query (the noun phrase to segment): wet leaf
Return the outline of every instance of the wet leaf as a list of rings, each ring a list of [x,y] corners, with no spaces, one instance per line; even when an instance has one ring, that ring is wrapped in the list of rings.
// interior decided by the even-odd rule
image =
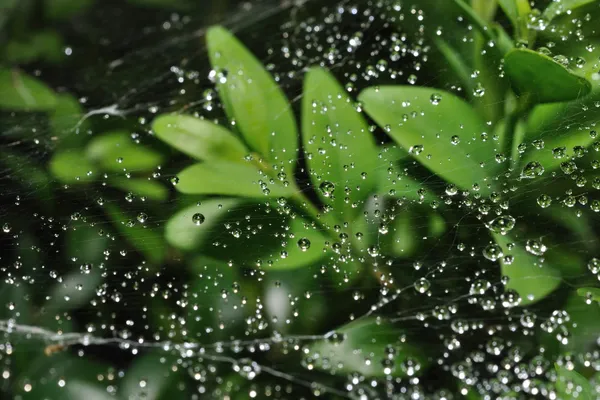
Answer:
[[[101,271],[97,268],[93,268],[89,271],[75,271],[64,277],[61,282],[57,282],[49,291],[49,299],[44,306],[47,313],[55,314],[59,314],[64,311],[76,309],[84,305],[95,296],[96,288],[102,281]]]
[[[169,196],[169,191],[164,185],[156,181],[149,179],[138,179],[116,178],[110,178],[109,183],[113,186],[125,192],[130,192],[138,196],[145,197],[151,200],[160,201],[166,200]]]
[[[581,288],[577,289],[577,294],[585,298],[588,298],[596,302],[600,303],[600,288],[586,287],[585,288]]]
[[[574,370],[570,370],[563,366],[555,364],[557,374],[556,387],[558,398],[563,399],[569,399],[592,400],[595,398],[594,391],[589,381],[584,377]]]
[[[226,160],[236,162],[244,162],[244,158],[249,152],[241,141],[228,130],[221,126],[205,120],[184,115],[175,115],[173,114],[160,116],[154,120],[152,128],[158,138],[164,141],[171,146],[186,154],[199,160]]]
[[[271,258],[273,259],[273,264],[269,266],[269,269],[275,269],[286,270],[309,266],[313,264],[324,257],[325,253],[324,251],[326,239],[323,233],[317,228],[312,226],[304,219],[297,217],[289,222],[289,238],[281,239],[287,244],[284,246],[279,246],[276,251],[280,254],[275,253]]]
[[[528,102],[533,103],[547,103],[573,100],[586,95],[591,91],[591,84],[585,79],[572,73],[566,68],[549,57],[528,49],[513,49],[505,57],[504,69],[510,81],[514,91]]]
[[[510,236],[503,236],[500,234],[493,234],[495,241],[502,249],[505,255],[512,255],[514,259],[511,264],[507,263],[504,257],[500,258],[501,272],[503,276],[507,276],[509,280],[505,288],[515,290],[521,297],[521,306],[529,305],[541,300],[557,289],[562,280],[560,272],[548,262],[542,263],[540,258],[527,252],[524,248],[517,244],[510,251],[508,248],[509,243],[516,243]]]
[[[392,366],[389,376],[406,376],[406,372],[400,365],[411,358],[418,366],[421,372],[426,368],[427,363],[421,349],[413,345],[400,342],[399,338],[404,332],[390,322],[384,321],[379,323],[373,318],[366,318],[352,322],[329,334],[327,338],[309,345],[309,356],[314,355],[315,367],[336,375],[346,375],[350,373],[358,373],[366,377],[382,377],[386,376],[382,362],[388,357],[387,348],[393,349]],[[421,375],[417,371],[414,375]]]
[[[375,172],[377,165],[378,150],[367,124],[341,86],[326,70],[314,68],[308,71],[305,78],[302,108],[302,131],[304,148],[314,187],[324,203],[332,205],[339,217],[349,219],[353,215],[352,204],[359,204],[365,200],[376,183]],[[324,185],[332,186],[332,190],[324,189]]]
[[[49,166],[50,171],[61,183],[70,184],[89,183],[99,178],[99,172],[96,166],[87,160],[84,153],[76,149],[71,150],[67,150],[55,153],[50,161]]]
[[[468,104],[454,95],[437,89],[405,86],[385,86],[378,88],[369,88],[362,92],[359,97],[367,113],[399,144],[410,152],[416,160],[441,177],[465,190],[471,190],[474,184],[479,184],[481,191],[486,192],[496,168],[493,158],[495,154],[491,137],[484,123]],[[486,133],[485,139],[481,136]]]
[[[150,171],[160,165],[163,160],[162,155],[156,151],[142,145],[134,143],[132,139],[126,131],[114,131],[101,134],[102,135],[96,137],[87,145],[86,152],[88,159],[99,164],[106,170],[116,172],[121,172],[125,170],[132,172],[141,171]]]
[[[56,105],[56,96],[52,89],[40,80],[16,69],[12,69],[0,68],[0,109],[4,109],[20,111],[47,111],[53,109]]]
[[[103,207],[105,211],[112,221],[119,234],[119,236],[123,238],[147,260],[151,263],[156,264],[162,262],[166,255],[167,246],[162,237],[161,233],[155,228],[149,225],[138,222],[135,215],[131,216],[126,213],[117,206],[113,204],[106,203]]]
[[[74,148],[81,147],[87,139],[87,132],[90,126],[87,120],[82,120],[83,116],[83,110],[77,98],[69,94],[57,94],[56,98],[57,102],[55,108],[48,114],[50,128],[53,135],[51,139],[56,141],[58,147],[62,149],[69,148]]]
[[[216,77],[219,94],[229,118],[235,121],[237,127],[250,147],[272,162],[282,163],[289,175],[293,174],[298,144],[298,138],[295,120],[290,106],[283,92],[258,60],[230,33],[221,26],[209,28],[206,37],[211,64],[218,72]],[[226,74],[226,78],[222,76],[219,74]]]
[[[179,192],[189,194],[210,194],[236,196],[253,198],[286,197],[293,195],[294,190],[286,187],[275,181],[271,183],[270,178],[265,176],[259,169],[250,163],[242,164],[224,161],[212,161],[210,162],[198,163],[186,168],[177,175],[178,182],[176,188]]]
[[[165,227],[165,238],[171,245],[177,248],[188,251],[198,250],[203,243],[210,241],[215,230],[219,228],[225,216],[242,204],[243,200],[235,199],[218,198],[203,201],[200,205],[193,205],[185,208],[179,211],[170,218]]]
[[[562,0],[560,1],[555,1],[551,2],[548,6],[543,12],[543,17],[550,21],[559,15],[567,13],[569,11],[573,11],[578,8],[586,6],[597,2],[597,0]]]

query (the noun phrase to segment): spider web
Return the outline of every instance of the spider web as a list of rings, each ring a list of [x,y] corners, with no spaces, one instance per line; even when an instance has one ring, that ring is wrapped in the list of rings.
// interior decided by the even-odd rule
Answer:
[[[302,275],[310,284],[298,283],[295,274],[242,265],[238,275],[231,277],[236,262],[201,258],[190,261],[177,252],[160,268],[146,262],[143,253],[155,246],[150,235],[142,237],[141,247],[134,251],[121,232],[97,208],[97,204],[123,204],[128,217],[146,215],[146,226],[162,231],[174,212],[199,200],[172,197],[155,207],[140,198],[127,199],[128,194],[99,186],[62,185],[55,181],[37,186],[31,179],[31,164],[46,163],[64,138],[100,135],[89,125],[111,127],[127,121],[138,143],[152,144],[150,121],[158,114],[169,112],[191,114],[228,125],[211,81],[203,40],[206,20],[174,13],[119,43],[109,40],[121,55],[84,67],[74,83],[64,83],[65,92],[75,93],[86,111],[65,117],[73,122],[54,139],[42,116],[4,115],[3,147],[12,154],[0,169],[3,229],[1,262],[4,278],[1,295],[8,299],[1,324],[4,391],[23,397],[57,387],[73,399],[84,395],[158,398],[160,385],[169,385],[190,398],[237,398],[238,392],[253,398],[452,398],[452,393],[501,393],[525,386],[528,396],[550,396],[543,379],[550,379],[543,350],[529,349],[525,357],[521,353],[536,330],[545,330],[550,344],[564,339],[572,326],[563,311],[522,307],[506,292],[497,266],[482,255],[489,243],[464,232],[483,232],[493,215],[502,214],[502,206],[492,204],[493,211],[481,211],[487,202],[474,199],[471,207],[457,201],[437,210],[449,223],[441,237],[430,233],[430,202],[444,203],[446,184],[413,161],[403,161],[403,174],[417,180],[429,191],[420,204],[379,196],[366,207],[379,247],[387,239],[387,229],[379,227],[378,211],[396,203],[399,210],[410,209],[411,239],[424,245],[408,257],[376,255],[369,260],[378,282],[340,284],[331,281],[323,271],[336,268],[329,259]],[[428,62],[430,43],[421,30],[402,30],[402,20],[423,21],[420,11],[397,2],[265,1],[241,4],[217,22],[226,25],[254,51],[284,89],[295,110],[300,106],[304,71],[317,64],[333,72],[352,97],[368,86],[396,84],[431,86],[449,70]],[[402,341],[411,335],[421,335],[441,352],[430,356],[432,373],[420,376],[369,378],[356,373],[335,374],[324,371],[310,344],[332,341],[343,325],[368,320],[393,323],[392,333]],[[211,229],[215,248],[238,227],[246,233],[258,227],[243,219],[251,212],[260,222],[281,229],[285,211],[262,203],[224,205],[233,217]],[[533,183],[516,179],[510,209],[518,222],[520,208],[538,208]],[[309,322],[321,318],[329,298],[352,303],[352,311],[339,317],[329,330]],[[583,236],[566,235],[560,247],[581,246],[590,250],[576,260],[592,258],[597,238],[582,226]],[[562,361],[599,370],[597,345]],[[153,179],[168,186],[187,160],[154,170]],[[79,360],[91,360],[97,367],[88,387],[68,365],[78,366]],[[50,186],[58,186],[60,210],[36,207],[51,197]],[[297,177],[304,192],[314,197],[310,179],[304,170]],[[240,239],[241,249],[268,245],[246,235]],[[137,368],[146,357],[155,357],[158,373]],[[546,218],[535,231],[556,230],[560,220]],[[590,194],[573,183],[571,196],[577,201]],[[366,351],[352,350],[367,363],[381,363]],[[409,284],[396,284],[394,276],[403,272],[414,278]],[[543,176],[544,185],[550,187],[563,179],[556,174]],[[389,188],[403,192],[402,182],[392,173]],[[246,298],[238,283],[263,291]],[[410,359],[397,368],[420,370],[420,364]],[[23,366],[28,359],[48,370],[44,373]],[[193,264],[196,286],[191,285],[185,267]],[[374,132],[379,143],[391,144],[384,132]],[[203,304],[202,293],[219,298],[215,303]],[[390,160],[383,156],[378,170],[390,169]],[[592,211],[576,206],[581,221]],[[47,260],[64,259],[60,270]],[[98,11],[98,22],[114,15]],[[479,265],[465,276],[464,265]],[[589,275],[575,271],[568,280]],[[570,310],[589,310],[583,302]],[[86,253],[100,250],[93,262]],[[445,89],[461,91],[450,82]],[[586,336],[597,337],[598,331],[589,331]]]

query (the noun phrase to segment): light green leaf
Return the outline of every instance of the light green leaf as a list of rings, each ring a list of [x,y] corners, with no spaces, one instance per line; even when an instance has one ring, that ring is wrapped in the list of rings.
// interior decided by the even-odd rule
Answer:
[[[58,147],[62,149],[69,148],[74,148],[81,147],[85,142],[88,136],[86,134],[90,126],[86,120],[82,121],[83,115],[83,110],[78,100],[73,96],[69,94],[57,94],[56,98],[57,102],[55,108],[48,114],[50,129],[53,135],[51,139],[56,141]]]
[[[575,371],[567,369],[566,367],[555,364],[557,374],[556,389],[559,399],[594,400],[596,397],[593,389],[589,381],[584,377]]]
[[[241,141],[228,130],[212,122],[189,116],[172,114],[159,116],[153,121],[152,128],[158,138],[180,151],[199,160],[226,160],[236,162],[244,162],[244,157],[250,153]]]
[[[64,391],[59,394],[63,400],[76,400],[80,399],[93,400],[115,400],[114,396],[109,394],[106,389],[100,385],[96,385],[88,381],[74,379],[69,381],[65,387]],[[47,395],[47,392],[43,393]]]
[[[282,238],[281,242],[285,242],[285,246],[279,246],[271,257],[273,261],[272,265],[269,265],[269,269],[276,269],[287,270],[312,265],[324,257],[325,253],[325,243],[327,240],[321,231],[300,217],[297,217],[288,222],[288,238]],[[281,256],[285,253],[285,257]],[[308,247],[305,246],[309,243]]]
[[[391,371],[391,375],[397,377],[404,376],[405,372],[401,369],[401,363],[409,359],[416,361],[422,371],[426,368],[427,362],[420,347],[403,342],[399,338],[405,333],[392,323],[385,321],[378,323],[375,318],[365,318],[349,323],[334,333],[330,333],[328,338],[316,342],[307,346],[309,350],[308,356],[314,355],[315,367],[332,374],[345,376],[350,373],[358,373],[368,378],[373,377],[385,377],[384,367],[382,363],[387,357],[386,349],[390,347],[396,350],[396,355],[393,360],[395,368]],[[367,363],[368,358],[371,362]]]
[[[394,256],[401,258],[405,258],[413,255],[419,244],[419,233],[413,217],[417,217],[414,206],[412,209],[404,210],[398,215],[392,223],[392,229],[389,235],[391,240],[390,251]],[[417,216],[422,218],[422,215]]]
[[[50,162],[49,167],[51,174],[61,182],[67,184],[71,184],[88,183],[93,181],[99,177],[99,172],[96,166],[87,160],[83,152],[76,150],[66,150],[54,154]]]
[[[132,138],[124,131],[112,131],[97,136],[87,145],[86,152],[87,158],[101,165],[106,170],[116,172],[121,172],[127,170],[132,172],[137,171],[148,171],[153,169],[160,165],[163,160],[162,155],[156,151],[142,145],[134,143]]]
[[[146,197],[146,198],[157,201],[162,201],[167,199],[169,195],[169,191],[164,185],[156,181],[149,179],[138,179],[116,178],[110,178],[109,183],[113,186],[125,192],[130,192],[138,196]]]
[[[582,288],[577,289],[577,294],[587,299],[589,298],[589,299],[594,301],[600,303],[600,288],[586,287]]]
[[[215,230],[219,229],[224,217],[233,210],[242,204],[242,200],[236,199],[219,198],[202,201],[201,205],[193,205],[180,210],[169,219],[165,227],[165,238],[172,246],[183,250],[190,251],[199,250],[201,245],[206,242],[211,242],[211,238],[214,234]]]
[[[55,284],[49,291],[49,299],[44,306],[47,312],[54,314],[58,314],[64,311],[73,310],[85,305],[90,299],[94,297],[97,286],[101,283],[102,279],[101,273],[99,268],[93,268],[89,271],[84,272],[77,270],[64,277],[62,282]]]
[[[507,276],[509,280],[505,288],[515,290],[521,297],[521,306],[529,305],[541,300],[558,288],[561,282],[561,275],[558,269],[549,264],[547,260],[542,264],[540,258],[527,252],[525,249],[517,244],[510,251],[507,244],[516,242],[510,237],[499,234],[493,234],[495,241],[502,249],[505,256],[509,254],[513,256],[513,263],[507,264],[504,257],[500,257],[501,270],[502,276]]]
[[[362,203],[371,192],[376,183],[375,171],[378,165],[378,151],[368,125],[338,82],[324,69],[314,69],[308,71],[305,78],[302,108],[302,120],[303,142],[312,181],[322,201],[332,206],[338,216],[349,221],[355,212],[351,206],[355,203]],[[329,184],[335,185],[333,190],[320,190]]]
[[[515,36],[521,39],[527,39],[527,25],[529,16],[531,12],[531,8],[528,0],[499,0],[498,3],[508,18],[515,29]]]
[[[124,239],[151,263],[158,264],[165,258],[167,248],[161,234],[157,229],[152,227],[148,222],[144,224],[137,221],[136,216],[129,216],[116,205],[109,203],[104,203],[104,207],[106,214],[110,217],[120,236]]]
[[[410,151],[419,162],[441,177],[465,190],[471,190],[474,184],[479,184],[482,192],[486,193],[495,173],[494,144],[489,133],[483,140],[482,134],[489,132],[484,123],[468,104],[453,94],[429,88],[406,86],[385,86],[378,88],[369,88],[362,92],[359,97],[367,113],[399,144]],[[455,145],[451,143],[454,136],[460,141]]]
[[[176,188],[179,192],[187,194],[210,194],[234,196],[253,198],[280,197],[288,197],[293,195],[294,190],[276,181],[271,183],[269,178],[251,163],[243,164],[224,161],[212,161],[210,162],[198,163],[186,168],[177,175],[178,181]]]
[[[565,13],[568,11],[572,11],[577,8],[592,4],[598,1],[596,0],[561,0],[551,2],[541,15],[549,21],[553,19],[557,16]]]
[[[250,147],[273,163],[281,163],[290,177],[294,172],[298,143],[298,136],[295,121],[291,107],[281,89],[257,59],[232,34],[221,26],[209,28],[206,37],[211,64],[217,71],[217,86],[219,94],[229,118],[235,121],[237,127]],[[226,73],[226,78],[219,75]]]
[[[16,69],[8,69],[0,67],[0,108],[19,111],[45,111],[53,109],[56,104],[56,96],[53,90],[41,81],[24,73]]]
[[[586,95],[591,91],[591,84],[586,79],[572,73],[566,68],[546,55],[527,49],[513,49],[505,56],[504,69],[513,89],[517,95],[526,99],[530,104],[556,102],[573,100]]]

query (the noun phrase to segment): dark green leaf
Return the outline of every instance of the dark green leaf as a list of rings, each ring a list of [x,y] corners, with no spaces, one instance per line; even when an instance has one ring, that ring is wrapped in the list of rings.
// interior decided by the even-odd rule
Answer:
[[[518,95],[525,98],[528,103],[547,103],[573,100],[586,95],[591,91],[591,84],[585,79],[571,72],[566,68],[546,55],[527,49],[513,49],[505,57],[504,68],[514,90]]]
[[[158,201],[162,201],[167,199],[169,195],[168,189],[162,184],[156,181],[149,179],[138,179],[116,178],[112,178],[108,180],[111,185],[125,192],[130,192],[138,196],[145,197],[152,200]]]
[[[161,233],[155,228],[151,227],[149,223],[144,224],[137,221],[135,216],[129,216],[115,204],[106,203],[103,207],[121,236],[124,239],[150,262],[154,264],[158,264],[165,258],[167,249]]]
[[[191,3],[187,0],[127,0],[131,3],[136,5],[145,7],[162,8],[169,10],[177,10],[184,11],[190,8]]]
[[[44,0],[44,11],[47,17],[53,20],[66,20],[71,18],[75,15],[83,12],[94,4],[94,0]]]
[[[0,67],[0,108],[22,111],[47,111],[54,108],[57,100],[54,91],[41,81],[22,72],[16,69],[8,69]]]
[[[294,117],[290,106],[283,92],[258,60],[230,33],[221,26],[209,28],[206,37],[211,65],[218,71],[217,84],[219,94],[229,118],[235,121],[237,127],[250,147],[273,163],[282,163],[288,175],[293,175],[298,145],[298,136]],[[226,74],[226,78],[219,75]]]
[[[158,138],[164,141],[173,147],[186,154],[199,160],[226,160],[236,162],[244,162],[244,157],[250,153],[242,142],[228,130],[219,125],[213,123],[209,121],[189,116],[172,114],[160,116],[153,121],[152,128]]]
[[[498,234],[493,234],[494,238],[496,242],[502,249],[505,256],[510,254],[514,257],[512,263],[507,264],[504,257],[500,257],[501,271],[502,275],[509,278],[508,284],[505,287],[516,291],[521,297],[521,306],[531,304],[543,299],[556,289],[561,284],[561,273],[553,266],[548,264],[548,261],[542,264],[540,258],[526,251],[524,248],[517,244],[513,248],[509,250],[509,243],[516,243],[511,237]]]
[[[77,259],[79,263],[92,264],[99,265],[105,257],[103,252],[107,247],[109,240],[107,237],[99,234],[100,227],[92,227],[88,222],[81,222],[71,221],[66,236],[66,253],[71,258]]]
[[[566,367],[555,364],[557,374],[556,389],[559,399],[594,400],[596,397],[593,389],[589,381],[584,377],[575,371],[567,369]]]
[[[142,145],[136,144],[127,132],[123,131],[114,131],[112,132],[104,133],[94,138],[88,145],[86,149],[86,154],[89,160],[96,162],[106,170],[116,172],[122,172],[123,170],[134,171],[148,171],[153,169],[160,165],[163,160],[162,155],[156,151]]]
[[[496,169],[494,145],[490,134],[483,136],[488,130],[484,123],[468,104],[453,94],[430,88],[403,86],[385,86],[378,88],[369,88],[362,92],[359,97],[367,113],[399,144],[410,151],[419,162],[441,177],[465,190],[471,190],[474,184],[479,184],[482,192],[488,192],[487,186],[491,184]],[[454,136],[458,138],[458,144],[452,144]]]
[[[126,399],[138,399],[142,398],[151,399],[157,399],[161,398],[161,394],[164,393],[170,382],[175,377],[175,373],[169,369],[169,365],[174,361],[159,352],[153,352],[141,357],[138,357],[127,370],[121,383],[119,393],[121,393],[121,398]],[[142,381],[146,384],[140,385]]]
[[[24,155],[6,150],[3,150],[0,154],[0,164],[3,168],[3,175],[11,177],[16,182],[26,189],[26,195],[34,194],[48,205],[52,197],[52,193],[49,174],[45,170],[31,158]]]
[[[338,82],[325,69],[310,69],[305,77],[302,110],[302,127],[304,148],[313,183],[322,201],[332,206],[337,215],[348,220],[353,216],[352,206],[364,201],[376,183],[375,171],[378,165],[378,151],[368,125]],[[334,190],[320,190],[329,184],[333,184]]]
[[[586,287],[585,288],[581,288],[577,289],[577,293],[578,295],[594,301],[600,303],[600,288]]]
[[[54,154],[50,162],[49,167],[51,174],[61,182],[67,184],[88,183],[93,181],[99,177],[99,172],[95,165],[88,161],[83,153],[77,150],[66,150]]]
[[[393,360],[393,366],[390,375],[398,377],[406,374],[401,367],[401,363],[411,358],[419,365],[421,371],[425,369],[427,363],[420,347],[399,341],[403,331],[390,322],[385,321],[379,322],[374,318],[365,318],[347,324],[335,332],[336,340],[331,333],[328,338],[308,345],[309,350],[308,356],[314,355],[315,367],[333,374],[345,376],[350,373],[358,373],[366,377],[382,377],[386,376],[382,362],[387,358],[386,348],[390,347],[396,351]],[[341,337],[345,337],[343,341],[339,342]],[[370,363],[365,361],[369,359]]]
[[[278,197],[289,197],[293,195],[294,190],[278,182],[271,183],[269,178],[250,162],[245,164],[223,161],[212,161],[192,165],[179,173],[176,188],[179,192],[189,194],[212,194],[255,198]]]

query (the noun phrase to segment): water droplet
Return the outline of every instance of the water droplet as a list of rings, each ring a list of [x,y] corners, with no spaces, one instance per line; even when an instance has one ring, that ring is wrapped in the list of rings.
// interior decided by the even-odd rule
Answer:
[[[304,252],[308,250],[310,248],[311,244],[310,240],[306,238],[300,238],[297,243],[300,250]]]
[[[437,105],[441,102],[442,98],[442,95],[438,93],[433,93],[430,98],[430,100],[431,104],[436,105]]]
[[[544,172],[544,168],[539,162],[535,161],[531,161],[524,167],[522,172],[521,175],[522,178],[532,179],[536,177],[541,176]]]
[[[137,215],[137,219],[140,223],[144,223],[148,219],[148,215],[144,213],[140,213]]]
[[[198,226],[205,222],[205,217],[203,214],[199,213],[195,213],[192,217],[192,222],[196,225]]]
[[[6,223],[2,226],[2,229],[4,233],[8,233],[12,230],[12,226],[10,224]]]
[[[496,261],[504,255],[502,249],[499,245],[495,244],[490,244],[484,248],[482,253],[485,258],[491,261]]]
[[[537,240],[527,240],[526,245],[526,249],[529,253],[540,256],[544,254],[546,252],[547,248],[541,241]]]
[[[431,284],[428,280],[424,278],[419,278],[414,284],[415,289],[420,293],[426,293],[429,289],[431,285]]]
[[[488,228],[492,231],[504,235],[508,232],[514,228],[516,221],[512,216],[508,215],[504,215],[498,217],[493,220],[488,224]]]
[[[327,181],[325,181],[320,184],[319,188],[322,194],[326,197],[331,197],[335,189],[335,185],[331,182]]]
[[[543,194],[537,198],[537,203],[540,207],[545,208],[546,208],[550,206],[552,202],[552,198],[549,195]]]

